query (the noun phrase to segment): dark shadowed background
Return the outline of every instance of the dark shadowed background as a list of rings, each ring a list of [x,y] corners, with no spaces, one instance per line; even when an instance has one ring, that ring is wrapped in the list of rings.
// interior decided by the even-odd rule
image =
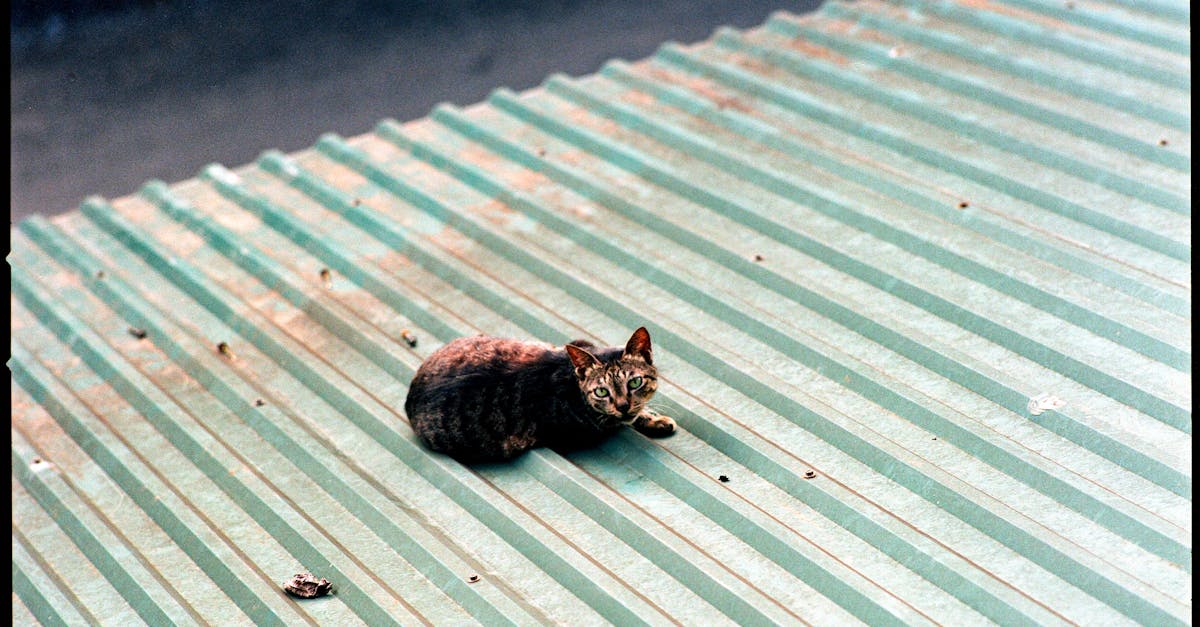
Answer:
[[[13,3],[11,18],[11,221],[33,213],[52,214],[71,210],[89,193],[118,198],[131,193],[151,177],[173,182],[193,177],[205,164],[216,161],[232,167],[249,162],[267,147],[291,152],[311,145],[323,131],[349,136],[365,133],[384,116],[407,120],[424,116],[438,101],[466,105],[482,100],[494,87],[529,88],[554,71],[575,75],[593,73],[609,58],[633,60],[648,56],[664,41],[694,42],[708,37],[717,26],[748,27],[762,23],[773,10],[811,11],[821,0],[630,0],[490,2],[456,0],[395,3],[361,0],[345,2],[285,1],[53,1]]]

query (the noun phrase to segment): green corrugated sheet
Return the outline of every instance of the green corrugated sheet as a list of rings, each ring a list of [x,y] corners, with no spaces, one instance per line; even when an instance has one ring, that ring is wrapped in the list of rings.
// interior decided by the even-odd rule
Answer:
[[[778,15],[750,32],[723,30],[698,46],[667,45],[645,62],[610,62],[595,77],[552,79],[524,95],[501,90],[478,107],[439,107],[427,118],[349,139],[329,136],[293,156],[271,152],[234,172],[214,164],[190,182],[148,184],[138,193],[51,219],[31,218],[12,231],[12,574],[14,622],[135,624],[839,624],[1188,624],[1192,610],[1190,4],[1177,0],[912,2],[832,2],[811,16]],[[408,381],[423,357],[456,336],[481,333],[558,342],[580,337],[616,344],[641,324],[650,328],[663,376],[659,404],[683,429],[665,441],[626,432],[598,449],[564,457],[541,449],[507,465],[467,468],[419,446],[401,411]],[[307,602],[285,596],[281,584],[303,570],[334,582],[336,594]]]

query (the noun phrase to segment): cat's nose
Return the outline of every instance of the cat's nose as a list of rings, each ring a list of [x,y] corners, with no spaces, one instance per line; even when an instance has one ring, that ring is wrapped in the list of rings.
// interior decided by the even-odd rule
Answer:
[[[616,408],[620,413],[625,414],[629,411],[630,405],[628,401],[618,401],[615,405]]]

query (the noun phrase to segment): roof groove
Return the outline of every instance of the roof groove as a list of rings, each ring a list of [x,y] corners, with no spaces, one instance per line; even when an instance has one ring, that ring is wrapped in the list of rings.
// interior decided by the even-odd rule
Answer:
[[[823,46],[855,58],[867,61],[883,70],[892,71],[961,96],[994,106],[1042,125],[1052,126],[1087,141],[1100,143],[1147,161],[1184,173],[1191,169],[1191,157],[1164,149],[1156,143],[1158,138],[1137,138],[1118,131],[1113,131],[1066,113],[1062,113],[1041,105],[1011,96],[976,80],[969,80],[949,71],[910,61],[902,55],[892,58],[889,52],[878,45],[857,43],[851,39],[828,34],[816,28],[776,18],[767,23],[767,29],[782,36],[797,38]],[[1172,205],[1173,210],[1184,212],[1176,205]]]
[[[718,47],[733,52],[748,54],[799,78],[832,87],[853,97],[879,104],[905,116],[942,128],[958,137],[966,139],[969,145],[984,144],[1059,171],[1073,178],[1102,187],[1182,215],[1189,215],[1190,202],[1187,198],[1144,182],[1139,178],[1128,176],[1069,155],[1034,144],[1030,140],[996,130],[992,126],[972,121],[964,116],[924,105],[922,96],[908,90],[877,87],[875,83],[846,71],[835,71],[826,64],[796,53],[749,42],[746,35],[736,34],[730,30],[722,30],[714,40]],[[1174,169],[1185,171],[1190,168],[1174,163]]]
[[[821,310],[828,313],[832,308],[835,314],[853,321],[847,326],[860,332],[864,328],[878,327],[879,325],[861,316],[843,308],[831,307],[828,300],[802,288],[793,282],[786,282],[786,288],[777,287],[778,276],[759,266],[704,242],[694,235],[676,229],[662,232],[678,243],[696,250],[702,250],[706,256],[721,258],[726,266],[736,269],[742,274],[776,291],[784,297],[794,299],[797,294],[822,302]],[[508,157],[515,158],[516,149],[512,148],[513,144],[482,128],[453,115],[448,108],[439,108],[433,117],[440,122],[447,123],[455,130],[477,140],[488,139],[484,142],[492,147],[507,146],[508,148],[500,151]],[[577,190],[581,187],[595,189],[594,184],[586,183],[578,176],[567,174],[563,167],[550,164],[536,166],[560,181],[570,185]],[[905,337],[890,331],[886,332],[898,338],[895,340],[880,342],[894,349],[897,342],[909,343],[913,348],[928,354],[928,349],[918,347]],[[645,213],[643,210],[637,209],[627,202],[604,202],[607,206],[623,209],[627,214],[631,211]],[[659,219],[648,217],[643,220],[638,220],[641,224],[650,228],[660,229],[665,227]],[[1008,399],[1009,406],[1015,410],[1024,404],[1029,396],[1020,396]],[[779,236],[771,228],[761,227],[760,231],[769,236]],[[995,324],[976,316],[975,320],[986,328]],[[1172,424],[1173,418],[1156,417],[1167,424]],[[1102,377],[1110,376],[1091,369],[1090,374],[1097,374]],[[601,193],[606,201],[613,198],[612,194]],[[829,247],[813,242],[818,248],[827,251]],[[1131,392],[1136,396],[1140,393],[1127,387],[1121,389]],[[825,261],[828,255],[822,254],[815,256]],[[916,359],[921,363],[927,363],[930,359]],[[962,325],[951,317],[946,320]],[[744,215],[745,211],[738,208],[734,208]],[[531,159],[526,151],[524,155],[526,159]],[[598,196],[585,193],[585,195],[595,198]],[[876,287],[886,284],[875,282]],[[730,205],[726,202],[722,202],[725,207]],[[589,143],[589,147],[594,147],[594,143]],[[872,338],[879,342],[878,336]],[[769,276],[771,280],[763,280]],[[578,133],[572,129],[571,133]],[[1062,367],[1069,372],[1069,368]],[[866,267],[861,264],[857,267]]]
[[[158,473],[118,430],[115,420],[99,419],[99,426],[88,426],[89,420],[80,416],[102,416],[97,408],[106,397],[100,393],[84,394],[75,388],[56,393],[67,400],[60,412],[50,414],[65,434],[77,438],[67,451],[79,455],[70,457],[53,451],[41,451],[41,458],[58,460],[64,483],[74,497],[83,502],[89,515],[98,519],[126,551],[185,612],[188,624],[203,624],[204,620],[192,603],[218,608],[222,613],[240,610],[266,624],[281,624],[276,613],[262,611],[260,596],[270,585],[253,590],[219,559],[206,541],[228,542],[228,538]],[[42,351],[45,347],[28,348],[17,345],[13,352],[27,364],[25,375],[50,393],[66,384],[45,371],[64,365]],[[110,473],[111,482],[105,482],[104,489],[77,485],[67,477],[68,471],[76,470],[84,449],[102,446],[115,452],[92,459]],[[176,570],[168,582],[162,565],[185,555],[195,563]],[[156,501],[179,501],[184,504],[183,514]],[[158,496],[151,491],[155,484],[165,485],[171,494]],[[126,493],[139,508],[123,508]],[[147,483],[136,478],[138,474],[149,474],[156,479]],[[122,494],[117,508],[109,499],[112,494]],[[217,586],[204,585],[206,571]],[[105,431],[117,440],[105,443]],[[132,538],[141,539],[140,548]],[[38,351],[36,359],[30,351]]]
[[[146,562],[145,556],[136,551],[113,525],[93,509],[90,503],[71,486],[64,477],[29,469],[29,463],[12,452],[11,461],[21,485],[47,512],[83,553],[110,582],[142,619],[152,624],[188,622],[195,612],[170,584]],[[59,411],[66,411],[57,401],[48,403],[49,392],[44,381],[38,381],[29,371],[27,362],[18,358],[13,373],[19,384],[43,405],[50,405]],[[14,446],[36,452],[27,442],[24,434],[13,430]],[[118,561],[118,556],[133,558]]]
[[[495,612],[500,599],[487,600],[476,592],[477,588],[464,585],[449,566],[423,548],[431,544],[430,538],[419,544],[389,518],[326,468],[337,464],[315,458],[270,421],[258,419],[256,411],[269,412],[273,409],[254,410],[249,403],[255,392],[269,397],[270,390],[249,390],[239,395],[209,369],[199,365],[183,349],[177,349],[177,361],[188,365],[188,372],[216,395],[229,410],[243,419],[261,436],[305,472],[312,474],[320,486],[383,539],[397,552],[432,581],[441,582],[442,589],[480,619],[493,622],[510,620]],[[204,233],[208,242],[235,261],[254,260],[248,269],[267,285],[271,285],[344,340],[365,340],[354,327],[343,322],[344,317],[354,317],[349,311],[332,312],[319,302],[302,295],[304,288],[298,286],[295,277],[286,278],[287,271],[251,251],[237,251],[229,246],[237,238],[209,219],[196,216],[191,210],[159,185],[151,185],[145,190],[172,217]],[[383,369],[398,376],[411,377],[412,369],[403,363],[379,357],[388,354],[380,348],[387,341],[377,337],[372,340],[350,342],[361,352],[376,361]],[[398,497],[368,476],[361,464],[352,470],[390,499],[395,501]],[[151,325],[147,325],[157,336],[169,338],[173,335]]]
[[[1010,398],[1006,401],[996,398],[996,396],[991,396],[999,402],[1008,402],[1010,407],[1021,407],[1024,403],[1024,399],[1028,396],[1022,396],[1019,394],[1014,398]],[[546,169],[547,172],[553,173],[555,166],[547,164],[543,168],[538,161],[521,157],[522,161],[527,163],[531,167]],[[394,129],[394,126],[387,126],[383,131],[387,135],[395,139],[396,135],[388,129]],[[581,240],[580,243],[584,245],[593,246],[598,246],[602,244],[597,244],[592,241],[585,241]],[[440,157],[438,160],[439,163],[448,163],[444,157]],[[607,257],[617,255],[617,252],[606,252]],[[653,227],[654,225],[648,221],[643,221],[644,225]],[[545,221],[546,220],[539,216],[539,220]],[[419,151],[427,151],[427,149],[423,148]],[[455,166],[451,166],[460,169],[462,167]],[[561,178],[558,180],[566,180]],[[512,202],[510,198],[508,202]],[[578,179],[576,176],[574,180]]]
[[[1181,3],[1161,2],[1150,0],[1105,0],[1101,1],[1097,0],[1097,4],[1103,4],[1146,12],[1166,19],[1182,21],[1190,18],[1189,3]]]
[[[839,148],[811,135],[804,135],[804,143],[789,138],[758,120],[734,110],[724,110],[718,105],[693,96],[680,88],[645,78],[624,63],[609,63],[600,72],[604,76],[722,128],[799,160],[812,164],[850,181],[859,181],[873,190],[935,215],[946,223],[973,230],[991,239],[1097,281],[1180,316],[1190,316],[1190,303],[1169,293],[1152,288],[1145,283],[1055,246],[1049,246],[1032,232],[1023,232],[997,222],[986,213],[975,212],[968,214],[951,208],[956,200],[952,197],[939,201],[936,197],[913,191],[912,186],[920,186],[922,182],[913,178],[901,178],[908,188],[889,179],[904,177],[902,172],[888,172],[888,179],[875,174],[872,170],[886,170],[885,163],[870,162],[871,170],[849,164],[806,146],[811,143],[828,152],[837,152]],[[930,191],[947,197],[941,190],[931,186]],[[659,120],[658,115],[648,111],[643,114]],[[1086,248],[1075,252],[1087,254]]]
[[[565,336],[564,337],[565,339]]]
[[[228,299],[223,299],[209,296],[207,297],[200,297],[195,293],[193,293],[193,297],[197,299],[206,306],[215,306],[218,311],[226,311],[226,307],[222,305],[209,305],[209,303],[224,303],[224,301],[228,301]],[[280,354],[289,354],[281,347],[277,347],[273,352]],[[301,381],[305,381],[307,385],[312,383],[307,383],[313,381],[313,377],[301,377]],[[336,388],[325,388],[329,391],[322,394],[328,398],[332,392],[333,393]],[[295,360],[289,357],[288,362],[295,364],[299,364],[299,362],[295,362]],[[190,281],[194,285],[199,285],[197,278]],[[248,328],[257,330],[257,327],[249,326],[245,326]],[[262,341],[267,342],[271,341],[264,338]],[[193,289],[205,289],[202,287],[197,287]],[[255,203],[247,203],[251,205]],[[300,366],[300,368],[304,368],[304,366]],[[162,257],[161,252],[159,257]],[[342,395],[339,392],[338,395]]]
[[[751,183],[920,256],[957,273],[1076,325],[1107,337],[1116,337],[1125,346],[1177,369],[1190,368],[1190,354],[1166,342],[1049,293],[1030,283],[1010,276],[909,232],[825,197],[819,193],[772,174],[694,134],[648,120],[624,106],[597,98],[561,79],[552,78],[547,84],[548,91],[671,147],[700,158]]]
[[[39,552],[32,542],[14,525],[12,529],[12,561],[13,591],[24,603],[39,622],[50,625],[65,625],[69,622],[95,624],[99,622],[95,616]],[[13,394],[18,394],[19,389],[15,384]],[[18,490],[14,488],[12,493],[16,494]]]
[[[520,198],[512,196],[511,193],[507,193],[499,197],[509,203],[510,207],[519,207],[525,210],[539,211],[534,215],[541,221],[553,220],[551,216],[546,214],[545,211],[537,210]],[[604,251],[604,255],[611,258],[618,258],[622,257],[619,252],[604,250],[606,245],[600,241],[596,241],[588,239],[578,239],[578,243],[587,247],[591,250],[599,250]],[[794,341],[775,332],[772,337],[772,345],[778,347],[783,346],[794,345]],[[720,301],[706,300],[706,310],[711,312],[720,310],[724,306]],[[463,174],[464,177],[484,179],[487,175],[477,172]],[[937,429],[936,432],[944,437],[948,436],[953,437],[953,429],[947,434],[947,429]],[[827,375],[831,378],[840,378],[839,372],[851,372],[846,370],[839,370]],[[805,360],[803,354],[799,354],[792,352],[790,356],[801,360]],[[412,144],[415,148],[422,144],[417,144],[405,138],[403,144]],[[827,346],[820,348],[820,352],[827,353],[833,349]],[[637,273],[641,274],[643,269],[635,266]],[[385,133],[390,137],[399,138],[393,133]],[[450,163],[442,159],[437,159],[438,163]],[[757,323],[750,323],[742,321],[738,322],[743,324],[743,329],[746,323],[753,325]],[[1018,398],[1018,404],[1024,403],[1024,398]],[[856,375],[857,380],[863,380],[864,376]],[[461,171],[462,166],[457,166],[455,171]],[[430,153],[430,150],[426,146],[425,153]],[[863,389],[858,388],[858,393],[863,393]],[[682,288],[673,290],[679,293]],[[829,364],[822,367],[828,370]],[[948,424],[943,419],[941,424]],[[486,189],[487,185],[480,185]],[[569,238],[571,233],[567,233]],[[732,320],[737,321],[737,317]],[[807,352],[812,353],[811,349]]]
[[[1189,54],[1190,48],[1188,41],[1176,39],[1169,35],[1130,25],[1121,21],[1119,15],[1115,20],[1099,13],[1089,13],[1086,5],[1077,10],[1034,0],[994,0],[1000,3],[1017,7],[1083,26],[1088,28],[1113,34],[1128,39],[1181,54]]]
[[[984,145],[1061,172],[1069,178],[1051,181],[1057,189],[1070,189],[1086,197],[1087,187],[1075,184],[1075,180],[1101,187],[1178,214],[1190,215],[1190,205],[1188,199],[1144,182],[1140,176],[1119,174],[1108,168],[1092,165],[1102,154],[1089,154],[1086,160],[1054,150],[1041,148],[1033,142],[1038,140],[1015,135],[1022,127],[1006,132],[994,129],[995,121],[1002,118],[1001,112],[989,113],[989,124],[977,123],[962,115],[950,113],[954,108],[946,106],[935,108],[924,104],[939,105],[931,91],[921,95],[914,91],[881,88],[879,79],[869,80],[845,71],[835,71],[822,61],[810,60],[803,55],[748,42],[745,35],[733,35],[731,31],[721,31],[715,42],[722,52],[750,55],[752,59],[767,61],[772,71],[781,71],[802,80],[835,89],[849,97],[886,108],[902,116],[895,124],[906,126],[918,120],[961,140],[966,155],[977,155],[977,159],[989,159],[978,147]],[[722,56],[720,63],[727,66],[731,62]]]
[[[1087,589],[1114,607],[1138,616],[1165,619],[1167,614],[1108,580],[1085,569],[1064,568],[1077,562],[1018,526],[997,516],[984,514],[984,508],[942,483],[935,487],[928,486],[928,477],[906,465],[894,467],[889,476],[895,480],[897,473],[905,477],[904,484],[998,539],[1012,546],[1025,548],[1019,551],[1029,556],[1041,554],[1038,563],[1075,584]],[[594,307],[622,320],[627,325],[641,324],[642,318],[593,288],[568,277],[535,257],[483,230],[464,214],[450,214],[451,209],[376,166],[357,150],[337,139],[327,136],[317,146],[318,150],[358,169],[370,179],[401,198],[434,215],[500,254],[513,260],[543,279],[559,285]],[[864,451],[882,451],[859,437],[739,371],[734,371],[719,360],[673,333],[656,325],[648,325],[660,344],[691,362],[706,364],[707,372],[756,398],[780,415],[797,423],[803,418],[806,428],[831,443],[861,459]],[[880,472],[893,464],[877,459],[869,463]]]
[[[1082,39],[1076,34],[1036,27],[1027,22],[994,13],[970,10],[951,0],[890,0],[921,12],[927,12],[946,19],[1039,48],[1045,49],[1131,76],[1155,82],[1166,87],[1182,90],[1190,90],[1190,77],[1185,69],[1165,68],[1166,64],[1157,59],[1144,61],[1136,57],[1108,50],[1101,45]],[[1137,55],[1143,58],[1147,55]]]
[[[390,120],[351,140],[329,135],[294,156],[270,150],[236,173],[214,163],[178,186],[153,181],[123,200],[88,199],[76,213],[24,222],[12,232],[13,620],[36,622],[631,624],[1185,624],[1191,607],[1191,280],[1190,211],[1190,61],[1177,52],[1191,7],[1168,1],[906,0],[849,5],[833,0],[809,18],[780,13],[751,31],[720,30],[700,45],[666,44],[647,61],[607,63],[595,77],[552,77],[521,96],[501,88],[476,107],[438,106],[428,118],[402,125]],[[413,370],[444,342],[473,333],[602,343],[647,325],[662,378],[653,408],[677,418],[678,434],[656,441],[627,430],[590,451],[530,453],[511,463],[465,466],[423,447],[402,412]],[[336,595],[298,604],[279,585],[301,569],[334,581]]]
[[[932,27],[921,28],[872,12],[878,5],[831,3],[823,5],[821,12],[829,17],[853,20],[856,25],[880,30],[936,51],[968,61],[976,71],[997,71],[1056,90],[1073,97],[1082,98],[1184,131],[1190,131],[1190,117],[1185,113],[1142,100],[1133,95],[1118,91],[1123,85],[1110,83],[1098,83],[1089,76],[1055,74],[1022,59],[998,53],[983,45],[970,45],[963,38]],[[775,17],[774,21],[795,24],[784,17]]]
[[[227,173],[210,177],[222,191],[232,197],[240,199],[242,204],[257,204],[262,208],[263,199],[249,197],[244,191],[240,191],[238,186],[228,182],[229,178]],[[351,344],[367,355],[374,346],[369,342],[352,342]],[[344,340],[355,334],[352,330],[343,329],[337,336]],[[313,316],[320,322],[325,323],[325,320],[336,320],[336,317],[320,316]],[[406,377],[412,376],[412,370],[406,366],[399,370],[406,373]],[[385,362],[378,364],[384,368],[388,368],[389,364]],[[311,316],[314,311],[310,311]]]
[[[283,545],[287,545],[289,540],[292,541],[292,547],[288,547],[290,551],[299,551],[300,555],[298,559],[310,563],[326,561],[315,556],[319,555],[318,551],[312,547],[312,545],[301,544],[299,549],[295,547],[302,542],[307,543],[301,539],[299,533],[291,530],[281,530],[279,526],[287,523],[281,520],[272,525],[272,521],[263,521],[263,527],[277,537],[287,532],[292,538],[284,537]],[[254,516],[256,513],[256,508],[247,506],[245,498],[241,498],[239,505],[248,514],[259,520],[261,516]],[[234,494],[229,496],[237,503],[239,500],[235,493],[239,491],[243,492],[248,491],[248,487],[239,483],[234,483],[235,488],[232,489]],[[375,607],[374,619],[379,619],[386,616],[383,609]],[[272,591],[272,595],[280,596],[281,592],[274,588],[276,584],[271,581],[266,581],[271,587]],[[232,479],[223,480],[218,479],[216,483],[224,488],[234,480]],[[353,601],[354,597],[359,597],[363,593],[356,591],[350,593],[348,601]],[[215,571],[210,571],[210,575],[220,573],[220,568]],[[263,592],[258,592],[253,596],[259,599]],[[209,568],[213,568],[202,560],[200,563]],[[367,616],[371,616],[371,608],[366,610]],[[259,615],[258,620],[269,620]],[[232,473],[226,472],[226,477],[232,477]],[[205,470],[204,465],[200,464],[200,470]],[[176,447],[180,447],[178,442],[173,442]],[[336,566],[329,566],[330,569],[336,569]],[[263,509],[267,509],[264,505],[259,507]],[[362,609],[354,608],[361,613]],[[216,584],[222,584],[219,579]],[[240,579],[233,579],[232,581],[237,581]],[[240,487],[241,490],[235,489]],[[369,604],[373,605],[373,601]],[[266,575],[263,575],[264,580]]]
[[[713,560],[718,567],[705,569],[700,560],[684,555],[680,543],[697,551],[705,558],[714,559],[703,548],[690,543],[687,538],[634,504],[621,504],[621,496],[612,496],[601,482],[598,490],[593,491],[578,478],[580,470],[553,452],[534,451],[519,462],[521,467],[567,501],[689,588],[696,591],[731,619],[741,624],[777,624],[782,620],[804,620],[793,611],[768,595],[754,583],[717,560]],[[900,624],[899,620],[869,602],[864,603],[861,598],[838,602],[865,621],[867,617],[889,624]],[[708,574],[719,569],[731,575],[736,581],[721,581]],[[817,589],[829,596],[830,589],[817,585]],[[649,526],[640,523],[647,518],[657,525]],[[870,610],[862,610],[857,604],[869,605]]]
[[[1035,622],[980,585],[922,553],[910,542],[843,504],[824,491],[800,480],[798,476],[769,461],[765,465],[748,463],[746,457],[737,456],[738,461],[763,477],[774,473],[763,473],[763,468],[771,468],[775,474],[784,473],[788,481],[772,480],[780,488],[786,484],[789,494],[804,495],[804,502],[830,520],[862,539],[967,605],[995,621],[1013,624],[1027,624]],[[683,478],[683,474],[701,473],[698,469],[674,452],[664,448],[669,456],[645,454],[653,445],[622,437],[610,447],[618,449],[624,462],[633,461],[637,470],[697,509],[704,511],[693,502],[698,500],[710,510],[715,508],[731,521],[720,523],[727,528],[742,524],[737,517],[747,517],[732,506],[722,501],[729,499],[713,487],[698,493],[695,489],[696,483]],[[801,531],[745,497],[733,492],[745,505],[739,505],[741,510],[748,506],[760,512],[772,522],[801,537]],[[692,428],[700,418],[689,412],[687,425]],[[771,550],[785,553],[791,550],[783,545]],[[727,448],[721,451],[734,459]],[[705,513],[709,518],[716,520],[713,513]],[[707,444],[714,445],[710,439],[704,438]],[[772,533],[764,529],[762,533]]]
[[[303,533],[294,527],[299,522],[286,520],[258,496],[249,486],[233,479],[220,460],[199,443],[204,440],[218,440],[215,434],[203,428],[203,422],[196,422],[204,432],[199,440],[163,411],[161,406],[174,407],[186,412],[186,406],[175,402],[155,402],[142,390],[155,389],[154,397],[165,392],[152,384],[142,384],[144,374],[131,372],[132,378],[128,378],[111,364],[126,364],[125,360],[102,359],[110,350],[85,344],[85,351],[80,355],[114,386],[126,398],[156,425],[171,442],[249,514],[274,535],[280,537],[290,552],[312,569],[329,562],[329,568],[337,569],[308,538],[323,536],[323,532]],[[100,216],[117,237],[136,247],[139,239],[145,254],[154,255],[154,245],[150,245],[127,227],[122,231],[121,220],[109,214],[90,211],[91,215]],[[386,611],[359,591],[350,591],[347,600],[363,604],[355,608],[365,621],[386,620]],[[292,512],[307,520],[299,523],[302,527],[312,522],[302,511],[293,507]],[[289,501],[283,491],[274,491],[274,497]],[[239,453],[231,449],[225,449],[236,458],[240,458]],[[241,460],[245,467],[254,468],[247,461]],[[336,544],[335,538],[325,536]],[[354,562],[353,555],[346,555]],[[315,524],[312,529],[321,530]],[[404,603],[397,595],[396,600]]]
[[[995,204],[979,201],[988,199],[993,192],[977,189],[972,183],[958,179],[956,175],[924,165],[889,145],[867,135],[857,135],[855,128],[830,126],[823,120],[784,108],[779,110],[766,101],[765,108],[760,111],[745,105],[743,100],[720,93],[730,93],[727,86],[704,77],[684,72],[653,60],[643,70],[658,80],[684,86],[711,100],[721,109],[742,110],[753,116],[754,125],[783,130],[788,136],[799,136],[829,152],[840,154],[870,167],[904,178],[913,178],[904,171],[915,167],[918,176],[923,175],[937,181],[932,187],[952,205],[963,199],[969,199],[978,210],[965,213],[970,216],[982,211],[1023,227],[1034,229],[1039,237],[1058,241],[1107,258],[1148,274],[1143,280],[1157,275],[1164,281],[1186,289],[1191,279],[1175,270],[1182,266],[1176,261],[1158,260],[1152,266],[1143,251],[1127,246],[1120,240],[1085,229],[1080,233],[1080,224],[1067,222],[1048,214],[1030,213],[1019,205],[1014,207],[1007,202],[1004,212]],[[887,151],[877,158],[861,153],[864,149],[868,152]],[[1136,265],[1127,260],[1135,254],[1139,261]],[[1172,266],[1164,269],[1162,261]]]
[[[938,168],[979,183],[1000,192],[1075,221],[1085,224],[1180,261],[1187,261],[1190,257],[1190,246],[1153,231],[1095,210],[1053,193],[1023,183],[1008,176],[917,144],[879,126],[855,120],[793,89],[768,83],[743,70],[715,65],[675,46],[667,46],[659,50],[655,58],[690,73],[712,78],[730,86],[783,107],[788,110],[897,151]]]

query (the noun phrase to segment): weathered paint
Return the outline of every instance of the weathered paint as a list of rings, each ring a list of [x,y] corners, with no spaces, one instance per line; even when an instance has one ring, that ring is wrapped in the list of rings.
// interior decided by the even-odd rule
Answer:
[[[236,172],[214,164],[194,179],[108,202],[97,197],[58,219],[31,218],[12,231],[13,621],[46,623],[571,624],[1178,624],[1190,622],[1192,569],[1189,5],[1182,2],[832,2],[811,16],[776,15],[753,31],[722,30],[698,46],[665,45],[651,60],[612,63],[582,80],[556,76],[524,95],[502,90],[474,108],[439,107],[427,118],[346,140],[331,135],[293,156],[271,151]],[[651,330],[663,376],[659,404],[682,428],[666,441],[625,433],[595,450],[564,456],[540,449],[511,464],[468,468],[420,447],[399,408],[421,358],[452,338],[476,332],[560,342],[579,337],[614,343],[643,323]],[[297,603],[280,585],[303,570],[334,582],[335,595]]]

